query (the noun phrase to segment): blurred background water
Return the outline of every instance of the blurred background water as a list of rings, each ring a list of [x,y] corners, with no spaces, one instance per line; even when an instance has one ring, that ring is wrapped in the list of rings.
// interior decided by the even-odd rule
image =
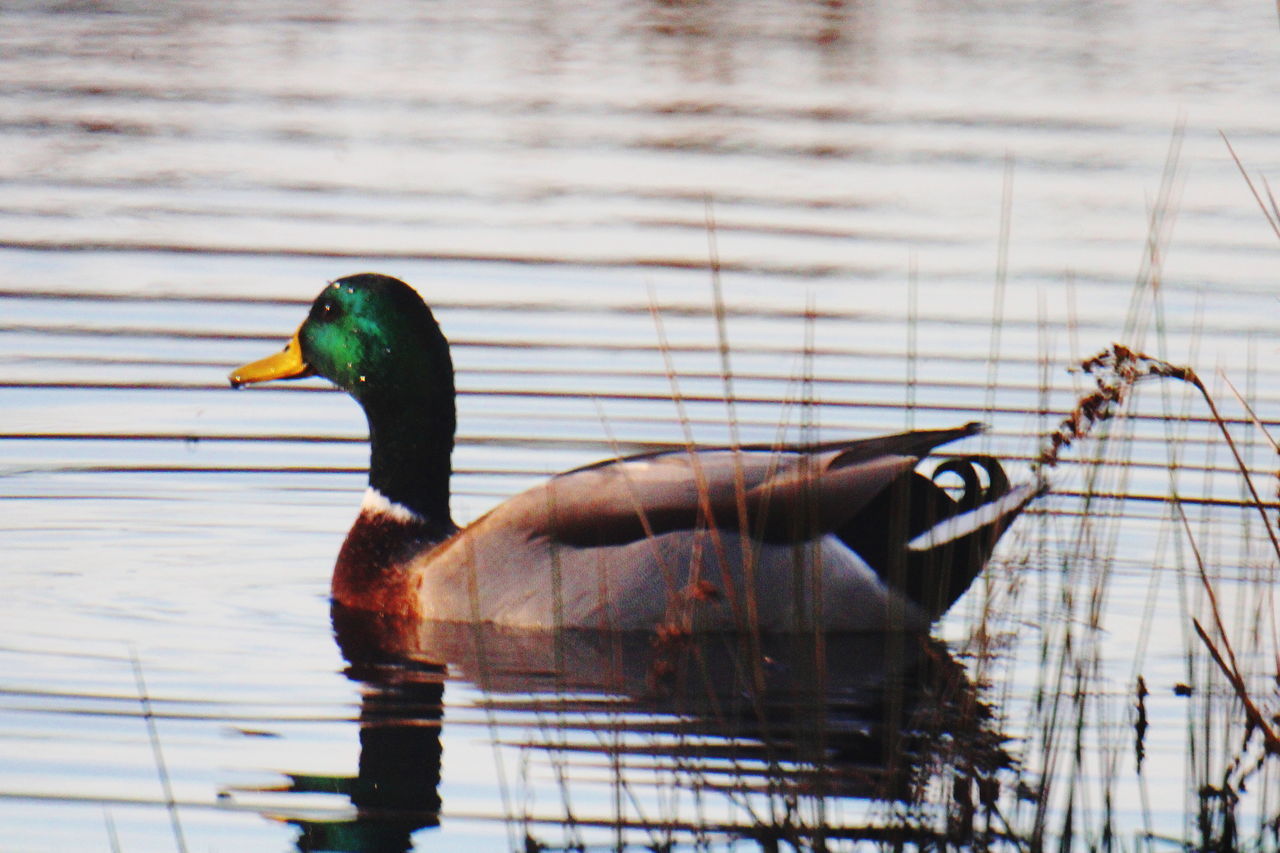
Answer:
[[[226,370],[279,347],[325,280],[367,269],[402,276],[422,291],[453,342],[461,397],[454,514],[463,522],[546,474],[620,452],[684,442],[844,436],[984,419],[992,431],[957,448],[1010,458],[1015,478],[1089,381],[1065,368],[1117,340],[1197,369],[1216,392],[1265,501],[1275,504],[1275,455],[1222,378],[1278,431],[1276,240],[1226,142],[1262,192],[1280,167],[1280,29],[1275,8],[1259,3],[776,2],[268,3],[23,3],[0,4],[0,839],[2,849],[353,849],[354,791],[373,754],[420,756],[415,822],[363,831],[366,849],[556,849],[585,845],[753,850],[822,827],[833,849],[892,827],[938,824],[936,813],[793,773],[789,789],[770,774],[786,760],[727,750],[728,733],[672,726],[674,708],[618,704],[626,685],[493,679],[465,646],[449,673],[381,668],[335,645],[326,601],[329,568],[363,490],[364,423],[356,406],[318,381],[232,394]],[[1245,484],[1198,395],[1166,383],[1139,393],[1110,441],[1073,447],[1049,498],[1003,542],[997,561],[936,632],[985,707],[1015,766],[994,769],[1006,831],[1025,840],[1142,849],[1231,838],[1274,849],[1278,780],[1190,621],[1213,624],[1197,556],[1263,712],[1275,707],[1275,552]],[[373,747],[358,721],[386,713],[415,721]],[[726,383],[712,299],[718,266],[733,383]],[[551,651],[514,644],[510,670],[527,674]],[[945,802],[966,770],[947,765],[931,784]],[[818,779],[847,778],[817,761]]]

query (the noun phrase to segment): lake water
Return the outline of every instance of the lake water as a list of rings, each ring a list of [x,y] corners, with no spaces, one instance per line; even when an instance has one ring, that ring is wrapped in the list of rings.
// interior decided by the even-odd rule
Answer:
[[[1212,600],[1246,687],[1264,717],[1277,712],[1276,454],[1228,385],[1232,383],[1273,436],[1280,434],[1278,236],[1233,159],[1228,140],[1263,198],[1280,169],[1280,22],[1267,3],[1083,3],[691,2],[306,4],[4,3],[0,25],[0,850],[164,850],[837,849],[903,843],[1010,847],[1279,847],[1280,776],[1191,620],[1226,654]],[[368,268],[406,278],[431,302],[453,344],[460,394],[454,513],[463,522],[547,474],[620,452],[681,444],[855,435],[984,420],[992,429],[955,449],[1001,455],[1016,478],[1091,380],[1065,368],[1119,341],[1199,371],[1224,413],[1266,512],[1261,514],[1204,401],[1183,383],[1145,384],[1104,440],[1071,447],[1048,496],[1013,528],[980,581],[936,628],[934,642],[881,649],[863,639],[767,649],[781,695],[760,699],[731,677],[734,648],[693,649],[707,665],[653,684],[655,647],[591,638],[439,633],[416,640],[436,657],[387,658],[364,647],[360,628],[330,622],[328,572],[364,489],[365,425],[356,405],[317,380],[232,393],[226,371],[278,348],[326,280]]]

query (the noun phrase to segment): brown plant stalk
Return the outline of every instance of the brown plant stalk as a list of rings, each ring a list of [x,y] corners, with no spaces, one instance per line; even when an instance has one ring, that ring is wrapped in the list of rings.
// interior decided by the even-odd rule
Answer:
[[[1062,450],[1091,433],[1096,426],[1114,417],[1130,391],[1140,380],[1151,377],[1171,378],[1189,383],[1199,391],[1235,460],[1276,553],[1280,558],[1280,537],[1267,515],[1267,507],[1255,487],[1243,458],[1214,401],[1193,368],[1175,365],[1132,350],[1120,344],[1113,344],[1111,348],[1081,362],[1079,369],[1095,378],[1096,390],[1080,399],[1077,405],[1045,439],[1045,443],[1032,466],[1037,476],[1043,480],[1045,469],[1056,467]],[[1192,620],[1194,629],[1217,666],[1232,687],[1243,708],[1250,727],[1261,734],[1265,751],[1270,755],[1280,755],[1280,735],[1250,696],[1229,638],[1222,623],[1217,600],[1192,536],[1192,547],[1209,600],[1219,643],[1215,642],[1196,619]],[[1192,534],[1183,514],[1183,523],[1189,538]]]

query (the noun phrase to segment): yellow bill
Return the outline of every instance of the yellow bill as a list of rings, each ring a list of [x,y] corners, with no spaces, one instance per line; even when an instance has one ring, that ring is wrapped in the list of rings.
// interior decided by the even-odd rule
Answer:
[[[295,333],[281,352],[239,367],[229,374],[231,386],[236,388],[249,384],[278,379],[300,378],[313,375],[313,370],[303,359],[298,335]]]

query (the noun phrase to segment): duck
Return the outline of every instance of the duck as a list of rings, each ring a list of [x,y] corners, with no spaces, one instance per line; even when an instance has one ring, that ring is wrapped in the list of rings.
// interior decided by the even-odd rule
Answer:
[[[457,419],[454,371],[449,345],[431,309],[412,286],[387,274],[359,273],[328,282],[283,350],[230,372],[231,387],[318,375],[358,401],[367,417],[370,449],[367,491],[336,560],[330,588],[333,606],[401,619],[487,624],[518,629],[644,631],[668,635],[747,630],[761,633],[926,631],[959,599],[989,560],[997,540],[1041,489],[1030,483],[1013,487],[998,460],[982,455],[946,457],[927,475],[925,460],[938,447],[981,432],[981,423],[824,443],[681,448],[608,459],[558,474],[498,505],[463,528],[452,519],[450,485]]]

